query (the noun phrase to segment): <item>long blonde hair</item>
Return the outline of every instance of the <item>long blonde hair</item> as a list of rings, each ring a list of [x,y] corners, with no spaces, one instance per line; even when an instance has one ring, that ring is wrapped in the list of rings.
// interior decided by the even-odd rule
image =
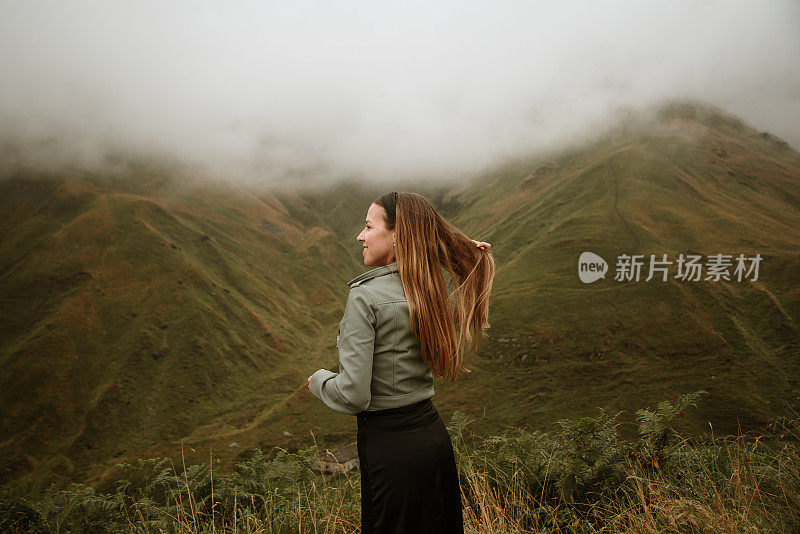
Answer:
[[[394,192],[373,201],[383,207],[387,215],[386,226],[389,230],[396,228],[395,253],[398,269],[408,304],[412,330],[419,343],[423,359],[435,377],[457,380],[460,367],[469,372],[462,364],[464,351],[477,349],[483,337],[483,330],[490,326],[488,322],[489,300],[495,272],[494,260],[490,252],[478,248],[470,238],[441,216],[429,200],[420,194],[405,192]],[[455,289],[450,294],[442,271],[446,270]]]

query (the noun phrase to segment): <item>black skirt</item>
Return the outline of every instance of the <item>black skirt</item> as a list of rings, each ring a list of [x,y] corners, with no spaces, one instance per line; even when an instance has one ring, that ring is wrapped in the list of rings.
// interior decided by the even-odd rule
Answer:
[[[358,429],[357,438],[361,483],[361,534],[414,533],[463,533],[462,505],[457,468],[451,441],[441,417],[429,398],[407,406],[357,414]]]

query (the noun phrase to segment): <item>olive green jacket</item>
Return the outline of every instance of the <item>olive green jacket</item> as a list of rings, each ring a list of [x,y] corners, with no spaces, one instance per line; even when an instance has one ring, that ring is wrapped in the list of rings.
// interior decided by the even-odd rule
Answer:
[[[433,376],[421,355],[418,342],[412,332],[408,307],[397,266],[395,262],[366,272],[349,282],[350,290],[343,317],[339,324],[337,343],[339,362],[339,372],[335,373],[326,369],[320,369],[311,376],[309,391],[335,411],[348,414],[405,406],[434,396]]]

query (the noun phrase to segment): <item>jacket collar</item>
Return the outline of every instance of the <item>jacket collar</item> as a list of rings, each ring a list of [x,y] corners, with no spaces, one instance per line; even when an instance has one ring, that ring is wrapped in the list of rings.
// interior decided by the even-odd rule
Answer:
[[[363,273],[347,283],[351,287],[359,285],[365,281],[376,277],[392,273],[398,271],[396,261],[384,266],[375,268]]]

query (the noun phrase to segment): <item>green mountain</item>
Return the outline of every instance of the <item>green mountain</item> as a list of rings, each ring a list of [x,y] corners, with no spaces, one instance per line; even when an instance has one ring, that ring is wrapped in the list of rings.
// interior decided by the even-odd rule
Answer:
[[[753,428],[800,402],[800,155],[783,142],[711,107],[675,101],[645,116],[634,116],[591,145],[553,155],[514,162],[483,178],[479,186],[454,195],[461,207],[453,221],[492,243],[498,266],[491,319],[493,336],[474,365],[480,369],[473,380],[488,420],[520,425],[548,426],[556,416],[590,414],[595,407],[632,412],[642,404],[701,388],[710,392],[697,418],[686,425],[695,432],[709,431],[708,421],[721,433]],[[612,275],[619,255],[644,255],[648,266],[651,254],[674,262],[682,254],[739,256],[762,256],[757,280],[676,280],[677,265],[671,265],[667,282],[658,276],[648,281],[646,268],[638,281],[616,281]],[[590,285],[578,279],[578,257],[588,250],[609,261],[609,275]]]
[[[288,207],[267,192],[255,195],[232,184],[194,185],[157,168],[134,168],[119,176],[14,176],[2,182],[2,222],[0,248],[0,290],[2,294],[0,337],[3,472],[7,478],[41,466],[64,476],[78,475],[101,459],[122,458],[194,432],[213,433],[251,423],[305,383],[307,367],[327,364],[330,341],[321,334],[341,318],[343,283],[359,267],[319,217],[305,216],[301,200]]]
[[[42,475],[97,483],[107,480],[117,463],[155,454],[190,463],[216,458],[226,467],[251,447],[300,447],[313,441],[330,447],[354,440],[355,418],[332,412],[307,392],[306,377],[321,366],[336,370],[335,334],[347,293],[346,281],[365,270],[355,241],[370,201],[385,192],[384,187],[347,181],[324,188],[289,191],[193,179],[191,173],[164,165],[138,163],[105,174],[17,172],[0,181],[0,468],[3,480]],[[509,162],[464,183],[403,185],[426,195],[470,237],[490,241],[497,266],[488,340],[464,362],[472,372],[453,384],[437,381],[435,403],[444,419],[457,409],[472,415],[480,432],[496,432],[509,425],[546,428],[557,418],[594,414],[597,408],[629,411],[702,387],[710,393],[685,424],[686,431],[727,433],[754,428],[800,405],[800,155],[785,143],[707,105],[674,101],[649,112],[634,113],[593,142]],[[669,279],[646,279],[650,255],[675,261],[680,254],[761,256],[757,280],[678,280],[676,265],[669,265]],[[589,250],[608,262],[607,277],[586,285],[578,278],[578,258]],[[615,280],[616,259],[624,255],[645,256],[640,280]]]

